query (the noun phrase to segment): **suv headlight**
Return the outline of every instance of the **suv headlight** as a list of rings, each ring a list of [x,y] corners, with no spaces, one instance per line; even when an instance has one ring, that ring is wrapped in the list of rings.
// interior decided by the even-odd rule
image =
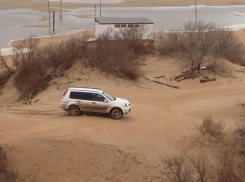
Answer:
[[[125,107],[129,107],[130,105],[130,103],[125,103],[124,105]]]

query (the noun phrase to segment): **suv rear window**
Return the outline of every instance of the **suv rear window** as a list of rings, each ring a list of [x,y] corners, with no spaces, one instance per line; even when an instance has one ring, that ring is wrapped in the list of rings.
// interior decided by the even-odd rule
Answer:
[[[85,100],[92,100],[92,93],[80,92],[76,92],[72,91],[70,94],[70,98],[72,99]]]

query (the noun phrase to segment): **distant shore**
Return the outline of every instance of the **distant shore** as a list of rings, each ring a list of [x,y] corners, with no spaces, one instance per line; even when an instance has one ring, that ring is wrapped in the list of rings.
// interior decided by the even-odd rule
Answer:
[[[101,7],[166,7],[185,6],[189,6],[194,4],[195,0],[125,0],[120,3],[103,3]],[[36,11],[48,12],[47,0],[0,0],[0,10],[23,9],[30,9]],[[210,6],[224,6],[241,5],[245,5],[245,0],[214,0],[216,1],[210,0],[196,0],[198,5],[204,4]],[[46,45],[47,43],[54,42],[65,41],[69,37],[75,36],[84,34],[83,32],[79,32],[71,35],[63,35],[52,37],[47,36],[40,39],[41,40],[40,45]],[[99,6],[99,3],[79,3],[63,2],[62,7],[64,11],[69,11],[69,9],[73,9],[85,7],[94,7],[95,5]],[[41,25],[37,22],[38,23],[22,25],[22,27],[31,28],[35,27],[36,28],[47,28],[47,25]],[[60,3],[58,2],[50,1],[51,9],[59,11],[59,7]],[[75,14],[74,17],[81,18],[93,18],[93,15],[83,14]],[[47,16],[42,16],[38,21],[47,21],[49,17]],[[11,46],[16,46],[20,41],[11,40]],[[91,38],[93,34],[94,33],[90,34],[90,38]]]
[[[103,0],[102,1],[102,6],[105,7],[157,7],[178,6],[187,6],[194,5],[196,1],[192,0],[124,0],[123,2],[119,3],[103,3]],[[48,10],[47,1],[45,0],[37,0],[39,1],[33,0],[1,0],[0,3],[0,10],[13,9],[31,9],[37,11],[43,11],[47,12]],[[219,6],[244,5],[245,5],[245,1],[243,0],[196,0],[198,5]],[[81,3],[63,2],[62,7],[66,9],[71,9],[85,7],[94,7],[95,5],[99,6],[99,0],[98,1],[98,3]],[[59,7],[60,2],[56,2],[50,1],[50,5],[53,7]]]

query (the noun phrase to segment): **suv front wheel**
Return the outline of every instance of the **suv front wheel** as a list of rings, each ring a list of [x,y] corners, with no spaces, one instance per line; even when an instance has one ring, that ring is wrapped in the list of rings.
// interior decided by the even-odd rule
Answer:
[[[72,116],[76,116],[80,115],[80,108],[77,106],[71,105],[73,106],[70,106],[68,110],[70,115]]]
[[[111,117],[114,119],[120,119],[121,118],[123,114],[121,109],[115,108],[117,109],[113,109],[111,113]]]

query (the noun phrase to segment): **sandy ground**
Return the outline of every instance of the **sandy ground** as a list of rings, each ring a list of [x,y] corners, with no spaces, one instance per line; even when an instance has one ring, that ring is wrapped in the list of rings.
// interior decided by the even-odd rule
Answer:
[[[211,114],[215,119],[224,121],[227,131],[234,126],[234,118],[241,115],[244,111],[238,102],[243,102],[245,97],[245,68],[227,63],[228,68],[234,72],[232,76],[224,77],[216,76],[217,82],[201,84],[198,79],[184,81],[179,83],[169,80],[175,75],[181,72],[177,62],[167,57],[147,56],[142,69],[146,77],[174,85],[181,86],[179,90],[153,83],[143,78],[136,82],[127,81],[104,73],[96,69],[86,68],[80,60],[70,69],[66,73],[64,77],[53,80],[48,88],[33,99],[31,104],[22,105],[17,102],[19,96],[11,81],[4,87],[0,96],[0,140],[10,159],[10,167],[16,170],[20,176],[35,178],[36,174],[38,180],[47,182],[108,181],[132,181],[136,182],[149,181],[164,181],[164,170],[163,159],[167,156],[174,155],[179,148],[175,142],[193,133],[195,124],[200,123],[202,118]],[[68,86],[78,86],[99,87],[117,97],[125,97],[131,102],[132,108],[131,112],[118,121],[113,120],[106,116],[90,115],[85,115],[77,117],[71,117],[59,109],[60,97]],[[28,7],[36,10],[45,11],[46,6],[43,1],[21,1],[0,0],[0,9],[24,8]],[[183,1],[179,0],[171,1],[142,1],[138,0],[126,1],[118,6],[157,6],[190,5],[191,1]],[[230,1],[226,0],[212,1],[207,0],[197,3],[213,5],[231,5],[244,3],[244,1]],[[50,38],[41,38],[40,46],[69,39],[70,35]],[[245,43],[245,32],[236,32],[236,36]],[[78,6],[67,2],[66,7],[73,7]],[[154,77],[164,75],[165,77],[158,79]],[[83,33],[79,33],[74,36],[83,36]]]
[[[121,3],[103,3],[102,7],[150,7],[169,6],[187,6],[195,4],[194,0],[125,0]],[[47,1],[45,0],[0,0],[0,10],[11,9],[27,8],[30,9],[47,12],[48,10]],[[245,4],[245,0],[197,0],[197,4],[204,5],[212,5],[216,6],[225,5],[243,5]],[[94,7],[95,5],[99,6],[99,3],[63,3],[63,8],[67,8],[90,7]],[[53,7],[57,7],[59,6],[59,2],[50,2],[51,6]]]
[[[245,68],[228,63],[226,67],[233,71],[233,75],[228,77],[216,76],[217,82],[201,84],[198,79],[188,80],[179,83],[169,80],[175,75],[179,73],[180,69],[175,61],[167,57],[147,56],[141,69],[142,69],[146,77],[152,79],[179,86],[179,90],[157,84],[142,78],[137,82],[131,82],[109,75],[98,70],[84,67],[83,61],[79,61],[70,69],[66,72],[64,77],[55,79],[50,83],[50,87],[33,99],[31,105],[19,105],[13,104],[18,98],[18,93],[10,82],[5,86],[0,97],[0,135],[1,141],[11,160],[11,166],[19,172],[21,176],[30,175],[34,177],[37,172],[37,179],[45,182],[106,181],[159,181],[164,180],[163,159],[167,156],[175,154],[178,148],[175,143],[184,137],[192,134],[196,124],[200,123],[202,118],[211,114],[216,120],[220,119],[224,121],[227,130],[234,126],[234,117],[243,114],[243,108],[239,105],[239,101],[243,101],[245,97]],[[113,120],[106,116],[92,115],[83,115],[72,118],[58,108],[61,95],[68,86],[99,87],[117,97],[125,97],[131,102],[132,108],[131,112],[118,121]],[[154,77],[164,75],[165,77],[158,79]]]

